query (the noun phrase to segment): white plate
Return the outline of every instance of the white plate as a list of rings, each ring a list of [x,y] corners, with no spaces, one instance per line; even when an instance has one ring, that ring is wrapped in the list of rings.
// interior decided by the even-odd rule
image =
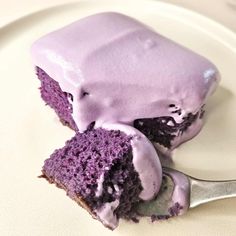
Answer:
[[[158,235],[236,235],[236,199],[225,200],[209,204],[190,211],[184,216],[167,221],[152,224],[145,218],[138,224],[121,221],[119,228],[112,232],[103,227],[100,223],[92,219],[88,214],[65,195],[64,191],[58,189],[54,186],[50,186],[46,181],[37,178],[44,160],[54,149],[62,146],[66,140],[72,136],[73,132],[60,124],[53,111],[43,105],[38,90],[39,84],[30,61],[29,48],[33,41],[44,34],[82,17],[96,12],[107,11],[118,11],[137,18],[153,27],[161,33],[211,59],[218,67],[222,74],[222,82],[215,95],[210,99],[206,124],[202,132],[193,140],[184,145],[176,151],[174,158],[177,168],[197,177],[212,179],[236,179],[236,86],[235,74],[236,62],[236,38],[235,34],[218,24],[198,14],[171,5],[153,1],[130,1],[124,4],[112,0],[95,2],[83,1],[73,4],[59,6],[34,13],[18,20],[0,29],[0,40],[1,112],[0,133],[1,137],[0,148],[1,163],[0,168],[0,235],[38,235],[42,236],[55,235],[125,235],[129,236]]]

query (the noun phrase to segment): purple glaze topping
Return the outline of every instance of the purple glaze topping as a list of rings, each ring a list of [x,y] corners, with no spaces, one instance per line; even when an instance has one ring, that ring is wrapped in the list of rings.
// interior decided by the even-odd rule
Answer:
[[[132,125],[135,120],[143,118],[172,117],[177,123],[181,123],[188,114],[196,114],[204,103],[208,95],[212,93],[219,79],[217,70],[214,65],[204,58],[160,35],[154,32],[149,28],[135,20],[117,13],[101,13],[83,19],[43,37],[34,43],[32,50],[32,55],[34,63],[45,71],[52,78],[57,81],[64,92],[72,94],[73,98],[72,104],[73,110],[72,116],[79,130],[83,132],[92,122],[96,121],[96,127],[100,127],[105,123],[120,123]],[[201,126],[200,122],[182,138],[188,139],[198,132]],[[168,106],[172,104],[176,106]]]

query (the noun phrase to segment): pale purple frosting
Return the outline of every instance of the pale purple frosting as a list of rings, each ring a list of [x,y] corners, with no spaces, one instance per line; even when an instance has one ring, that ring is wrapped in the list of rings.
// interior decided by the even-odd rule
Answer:
[[[90,123],[96,121],[96,126],[100,127],[105,123],[121,123],[131,125],[136,118],[150,118],[164,116],[172,116],[178,124],[186,114],[197,112],[204,103],[208,95],[215,89],[218,79],[218,72],[214,65],[206,59],[156,33],[146,26],[130,17],[115,13],[100,13],[83,19],[39,39],[32,45],[32,56],[34,63],[45,71],[49,76],[58,81],[62,90],[73,95],[73,117],[80,132],[84,132]],[[181,115],[171,113],[170,104],[175,104],[183,109]],[[201,123],[189,132],[187,139],[197,133],[201,126]]]

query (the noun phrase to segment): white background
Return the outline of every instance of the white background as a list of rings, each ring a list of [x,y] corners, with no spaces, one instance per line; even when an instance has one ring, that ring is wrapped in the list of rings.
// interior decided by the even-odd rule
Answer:
[[[189,9],[191,9],[204,15],[216,20],[221,23],[235,31],[236,31],[236,0],[162,0],[165,2],[170,2],[180,6],[183,6]],[[48,7],[59,4],[67,3],[72,2],[76,2],[69,0],[23,0],[0,0],[0,27],[8,22],[18,18],[19,17],[26,14],[43,8]],[[122,1],[129,1],[127,0],[119,0]],[[97,2],[100,0],[93,0]]]

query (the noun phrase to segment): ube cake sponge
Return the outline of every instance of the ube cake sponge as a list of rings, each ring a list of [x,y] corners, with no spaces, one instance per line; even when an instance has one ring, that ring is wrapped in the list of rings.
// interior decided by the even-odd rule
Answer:
[[[159,159],[153,146],[149,140],[141,133],[137,130],[128,126],[118,125],[107,125],[102,128],[88,130],[83,133],[78,133],[61,148],[54,151],[50,158],[45,161],[42,171],[43,176],[50,182],[55,184],[66,191],[68,196],[75,200],[79,204],[90,212],[93,217],[99,220],[106,226],[112,229],[116,228],[120,218],[131,219],[134,217],[134,208],[137,203],[141,201],[147,201],[153,199],[159,191],[162,180],[162,171]]]

